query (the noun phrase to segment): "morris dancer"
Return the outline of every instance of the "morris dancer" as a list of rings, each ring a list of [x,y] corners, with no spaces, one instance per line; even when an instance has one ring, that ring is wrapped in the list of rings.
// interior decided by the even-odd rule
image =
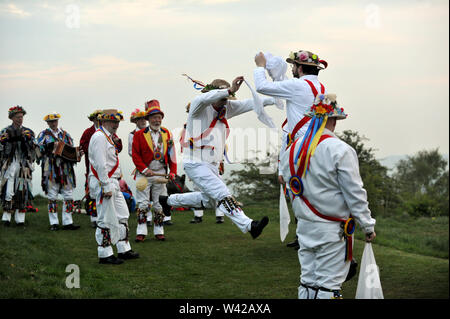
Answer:
[[[88,151],[90,139],[99,127],[100,125],[98,118],[98,116],[103,111],[99,110],[96,110],[88,116],[88,119],[93,122],[93,125],[84,131],[80,140],[80,146],[83,151],[85,155],[86,173],[85,191],[86,197],[85,196],[86,204],[85,206],[87,214],[90,215],[91,225],[94,228],[98,227],[96,223],[97,219],[96,200],[90,196],[90,191],[88,183],[88,177],[90,168]],[[122,149],[122,143],[120,139],[115,135],[113,139],[118,149],[119,154]]]
[[[121,177],[121,169],[119,164],[118,147],[113,140],[120,123],[123,119],[122,114],[113,109],[102,110],[102,112],[98,117],[101,123],[101,127],[93,134],[89,144],[89,160],[90,164],[89,185],[91,195],[95,196],[98,216],[97,223],[97,227],[95,236],[98,246],[98,255],[100,264],[120,264],[126,259],[134,259],[139,257],[139,254],[131,250],[130,244],[128,240],[128,225],[129,211],[123,195],[120,190],[119,181]],[[113,253],[112,244],[116,245],[119,258],[115,257]]]
[[[90,192],[88,184],[89,166],[90,168],[88,150],[90,140],[92,136],[99,127],[99,122],[97,117],[101,112],[101,110],[96,110],[87,117],[94,124],[85,130],[82,135],[80,139],[80,146],[85,154],[85,163],[86,167],[85,180],[85,199],[86,203],[85,207],[86,209],[86,213],[90,216],[91,226],[92,228],[96,228],[97,215],[96,206],[96,200],[90,196]]]
[[[42,189],[48,198],[48,209],[50,226],[50,230],[55,231],[59,229],[59,223],[57,209],[57,202],[58,194],[63,195],[62,220],[63,230],[76,230],[81,226],[73,224],[73,220],[72,215],[74,207],[73,194],[73,190],[76,186],[76,179],[74,169],[74,162],[68,160],[54,154],[55,143],[62,141],[71,146],[75,146],[70,134],[58,127],[60,115],[55,112],[45,116],[44,119],[48,124],[48,128],[42,131],[38,136],[37,140],[41,150],[42,156],[40,159],[42,170],[42,174],[41,183]]]
[[[318,81],[318,75],[319,71],[325,69],[328,65],[326,61],[322,60],[315,54],[310,51],[301,51],[289,54],[291,55],[285,60],[292,65],[292,72],[294,79],[290,79],[272,82],[267,80],[265,74],[266,60],[263,53],[258,54],[255,58],[255,62],[257,67],[254,71],[254,76],[256,91],[262,94],[286,100],[286,109],[287,117],[286,121],[288,132],[286,138],[283,142],[283,146],[280,153],[282,154],[287,147],[289,147],[296,138],[302,138],[306,131],[309,118],[304,118],[304,113],[309,110],[314,101],[315,96],[320,92],[322,94],[326,93],[324,85]],[[280,183],[284,182],[281,176]]]
[[[319,94],[309,113],[304,115],[312,120],[304,137],[295,141],[289,150],[282,155],[281,170],[284,180],[288,181],[295,216],[298,220],[297,230],[300,246],[298,254],[301,267],[301,282],[298,292],[298,299],[320,299],[341,298],[340,289],[348,274],[352,258],[353,234],[356,220],[366,235],[366,241],[372,241],[376,235],[374,229],[375,222],[368,207],[367,196],[359,172],[358,158],[354,149],[333,134],[337,120],[347,118],[343,108],[338,107],[335,94]]]
[[[309,110],[314,101],[315,96],[320,92],[322,94],[326,93],[324,85],[318,81],[318,77],[319,71],[327,68],[328,64],[326,61],[322,60],[315,54],[309,51],[301,50],[297,52],[292,52],[285,62],[291,63],[293,79],[287,79],[275,81],[268,81],[265,74],[266,62],[266,58],[262,52],[255,57],[255,62],[257,67],[254,71],[254,79],[257,92],[270,96],[286,100],[286,108],[287,118],[283,124],[283,130],[287,123],[287,132],[283,136],[279,157],[281,159],[282,155],[295,139],[300,138],[306,133],[307,125],[305,125],[309,118],[304,118],[304,113]],[[288,247],[298,247],[298,239],[296,238],[293,242],[288,243]],[[279,180],[280,184],[284,184],[285,182],[279,171]]]
[[[15,222],[17,226],[24,226],[25,218],[25,212],[32,211],[32,173],[36,156],[37,149],[33,131],[27,128],[22,126],[24,116],[26,112],[20,105],[9,108],[8,117],[12,120],[12,124],[0,131],[0,181],[1,199],[3,210],[2,222],[6,226],[10,226],[12,214],[15,213]]]
[[[191,208],[194,214],[194,218],[189,222],[192,224],[198,224],[203,222],[203,217],[204,213],[203,209]],[[216,224],[220,224],[224,223],[224,214],[215,204]],[[181,149],[181,153],[183,153],[183,145],[189,147],[189,143],[186,144],[185,140],[186,128],[186,124],[185,122],[181,135],[180,140],[180,144],[182,145]],[[224,161],[222,160],[218,167],[219,175],[223,175],[224,173]],[[190,107],[190,103],[188,103],[186,107],[186,113],[189,113]],[[200,191],[200,190],[194,183],[193,188],[193,190],[196,191]]]
[[[266,215],[259,221],[255,221],[246,216],[219,175],[218,167],[224,156],[225,140],[229,133],[228,119],[246,112],[253,110],[253,100],[234,101],[234,96],[245,79],[241,76],[233,80],[231,87],[229,83],[221,79],[216,79],[210,84],[203,87],[202,94],[196,97],[191,103],[186,128],[186,144],[183,157],[184,169],[186,173],[200,191],[181,194],[174,194],[168,197],[161,196],[160,201],[165,212],[170,211],[171,207],[215,208],[216,204],[223,213],[244,233],[249,232],[253,238],[257,238],[268,223],[269,219]],[[274,103],[272,98],[266,99],[262,102],[266,105]]]
[[[177,172],[177,166],[174,145],[172,135],[169,130],[161,126],[162,119],[164,118],[164,114],[160,108],[159,100],[152,100],[147,103],[146,119],[150,122],[148,127],[135,133],[133,141],[132,154],[133,161],[136,167],[136,178],[137,182],[136,195],[138,220],[136,242],[143,242],[148,233],[147,226],[147,218],[151,216],[151,212],[152,206],[150,202],[150,193],[152,198],[154,218],[154,234],[156,239],[161,241],[165,240],[163,224],[164,222],[164,215],[159,200],[159,195],[167,195],[167,191],[166,184],[157,181],[162,177],[156,175],[166,175],[170,169],[169,175],[173,179]],[[137,186],[144,181],[142,188]],[[170,216],[170,212],[167,212],[166,216]]]

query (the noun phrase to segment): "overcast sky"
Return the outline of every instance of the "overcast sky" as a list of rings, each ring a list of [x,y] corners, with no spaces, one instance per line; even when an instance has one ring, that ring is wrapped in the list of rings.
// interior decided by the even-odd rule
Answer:
[[[336,93],[339,101],[349,115],[348,120],[338,122],[337,132],[351,128],[368,138],[367,145],[376,149],[377,158],[403,154],[412,155],[420,150],[438,148],[441,153],[449,153],[448,35],[448,0],[382,1],[218,0],[87,1],[31,1],[0,1],[0,110],[5,115],[0,118],[0,127],[10,125],[7,115],[8,107],[19,104],[27,110],[24,124],[37,134],[47,126],[42,117],[55,110],[63,116],[59,124],[70,133],[78,144],[82,133],[90,124],[86,116],[97,108],[117,108],[123,111],[126,118],[117,132],[125,143],[128,133],[135,127],[128,121],[131,111],[150,99],[158,99],[165,114],[163,125],[177,133],[186,119],[185,106],[198,93],[181,74],[185,73],[206,83],[218,77],[230,80],[241,74],[253,85],[254,55],[261,50],[286,58],[290,51],[310,50],[329,63],[329,67],[319,75],[329,92]],[[265,128],[252,112],[229,121],[233,128]],[[285,112],[270,106],[267,110],[279,127],[285,118]],[[251,92],[243,85],[237,94],[238,98],[251,98]],[[125,152],[120,155],[123,166],[132,166]]]

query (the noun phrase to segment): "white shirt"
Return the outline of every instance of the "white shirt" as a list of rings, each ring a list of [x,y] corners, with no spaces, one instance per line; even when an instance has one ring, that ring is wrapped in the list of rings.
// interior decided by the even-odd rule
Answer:
[[[305,75],[299,78],[295,78],[281,81],[267,81],[264,67],[259,67],[254,70],[254,81],[257,92],[266,95],[287,100],[286,101],[287,125],[288,132],[292,132],[296,124],[304,117],[304,113],[310,109],[314,102],[314,95],[309,85],[305,80],[311,81],[320,95],[321,89],[317,75]],[[296,135],[296,137],[301,137],[305,134],[308,127],[308,123],[302,127]]]
[[[186,131],[185,142],[189,142],[190,137],[196,138],[208,129],[211,123],[218,114],[211,104],[229,96],[228,89],[219,89],[203,93],[197,96],[191,103],[188,117],[186,125]],[[218,121],[210,134],[200,140],[194,142],[194,149],[186,147],[183,152],[183,162],[205,162],[210,163],[216,166],[222,161],[226,139],[226,127],[223,122]],[[227,120],[233,117],[244,113],[253,110],[253,99],[245,100],[228,100],[226,106],[226,112],[225,117]],[[263,105],[269,105],[274,104],[273,98],[263,98]],[[210,146],[209,148],[199,149],[203,145]],[[215,147],[213,150],[210,147]]]
[[[135,132],[136,134],[137,129],[136,128],[133,132],[129,133],[128,140],[128,153],[131,158],[132,156],[132,145]]]
[[[117,179],[121,177],[121,170],[119,165],[111,177],[110,179],[108,175],[118,161],[118,155],[116,152],[115,146],[109,142],[104,133],[100,131],[96,131],[92,136],[89,145],[88,151],[90,163],[97,172],[99,180],[104,192],[112,191],[113,187],[111,178],[113,179]],[[112,134],[107,129],[103,127],[103,130],[112,142]],[[91,166],[89,176],[93,175]]]
[[[302,180],[304,188],[303,194],[311,204],[314,207],[321,213],[325,215],[345,219],[349,218],[350,214],[355,218],[365,233],[373,232],[375,223],[368,206],[367,196],[359,171],[359,165],[357,155],[353,148],[338,138],[329,129],[324,129],[323,135],[331,135],[332,137],[324,140],[318,145],[313,156],[311,158],[308,172]],[[296,217],[309,221],[314,222],[337,223],[333,221],[328,221],[314,214],[300,197],[296,197],[293,204],[294,210],[297,206],[296,213]],[[289,165],[289,152],[285,152],[281,161],[281,170],[284,180],[288,183],[291,176]],[[296,142],[294,154],[296,154],[301,143]]]

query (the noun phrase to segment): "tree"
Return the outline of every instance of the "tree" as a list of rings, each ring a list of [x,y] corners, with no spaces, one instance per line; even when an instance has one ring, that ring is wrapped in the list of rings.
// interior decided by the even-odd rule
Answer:
[[[271,169],[272,164],[278,162],[278,154],[267,152],[266,157],[262,160],[257,160],[253,161],[247,160],[243,162],[244,168],[240,170],[231,170],[231,176],[226,182],[233,186],[236,191],[236,195],[241,199],[254,201],[269,200],[273,200],[279,198],[279,190],[280,186],[278,182],[278,173],[277,169]],[[263,174],[261,174],[262,171],[267,171]],[[272,173],[267,173],[268,171]]]
[[[391,214],[399,204],[399,197],[395,190],[395,184],[393,179],[387,174],[388,169],[382,165],[380,163],[375,157],[373,148],[368,147],[363,143],[368,140],[368,139],[351,130],[346,130],[341,133],[335,133],[339,138],[355,149],[358,157],[360,174],[363,181],[364,187],[366,190],[370,208],[373,215],[382,214]]]
[[[447,162],[438,151],[438,148],[430,151],[419,151],[416,155],[407,157],[407,159],[399,161],[396,167],[396,171],[393,177],[399,190],[399,193],[404,203],[405,210],[410,214],[416,216],[431,216],[448,215],[449,201],[449,173],[447,167]]]

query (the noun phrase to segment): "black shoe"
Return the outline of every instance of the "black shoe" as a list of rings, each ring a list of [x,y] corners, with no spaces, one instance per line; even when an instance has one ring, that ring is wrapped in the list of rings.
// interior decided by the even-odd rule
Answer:
[[[3,221],[3,225],[6,227],[9,227],[10,225],[10,221]]]
[[[72,224],[68,224],[70,225],[65,225],[63,226],[63,230],[76,230],[80,228],[80,226],[78,225]]]
[[[193,224],[201,223],[202,221],[202,217],[194,216],[194,219],[193,219],[189,222]]]
[[[169,196],[160,195],[159,198],[159,202],[162,207],[164,215],[166,216],[170,216],[172,207],[167,203],[168,197]]]
[[[299,243],[297,237],[295,240],[286,244],[287,247],[294,247],[299,246]]]
[[[56,231],[59,230],[59,225],[57,224],[53,224],[50,226],[50,230],[52,231]]]
[[[224,223],[224,217],[223,216],[220,216],[216,217],[216,222],[217,224],[221,224]]]
[[[16,226],[20,227],[24,227],[25,225],[22,221],[21,223],[17,223]]]
[[[169,226],[173,225],[173,222],[170,220],[166,220],[168,221],[164,221],[163,224],[165,226]]]
[[[128,251],[124,253],[119,253],[117,257],[124,260],[135,259],[139,258],[139,253],[135,252],[131,250]]]
[[[269,221],[269,217],[265,216],[259,221],[253,221],[252,220],[250,233],[254,240],[255,239],[262,233],[262,231]]]
[[[99,264],[111,264],[115,265],[122,264],[123,262],[123,260],[118,258],[113,255],[110,256],[105,258],[99,258]]]

